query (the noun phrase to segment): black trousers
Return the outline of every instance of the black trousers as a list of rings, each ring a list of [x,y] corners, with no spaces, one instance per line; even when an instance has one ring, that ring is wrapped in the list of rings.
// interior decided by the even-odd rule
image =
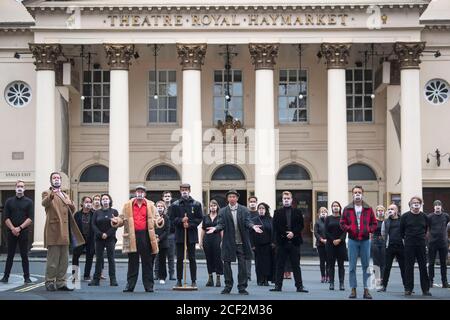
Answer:
[[[328,276],[327,263],[327,257],[326,250],[325,246],[319,246],[318,244],[317,249],[319,255],[320,265],[321,277],[326,277]]]
[[[345,275],[345,271],[344,262],[346,258],[347,254],[346,249],[346,245],[343,240],[337,247],[331,242],[326,244],[326,248],[328,260],[328,274],[330,278],[330,283],[334,283],[335,279],[335,265],[337,260],[338,267],[338,271],[339,283],[344,283]]]
[[[8,247],[7,254],[7,258],[5,266],[4,276],[9,278],[10,272],[12,267],[17,245],[19,245],[19,248],[22,261],[22,266],[25,279],[30,276],[29,268],[28,251],[28,233],[29,235],[28,229],[23,229],[20,233],[18,237],[14,236],[9,230],[7,233],[7,243]]]
[[[300,246],[293,245],[290,241],[282,245],[277,245],[276,262],[276,281],[275,283],[276,287],[281,288],[283,280],[283,273],[284,275],[286,261],[289,260],[291,264],[292,270],[294,277],[296,287],[299,288],[303,286],[300,264]]]
[[[386,261],[383,279],[383,287],[387,287],[394,258],[396,258],[400,269],[402,281],[405,287],[405,256],[404,251],[405,249],[403,245],[390,245],[386,248],[385,255],[385,263]]]
[[[384,278],[385,266],[385,260],[386,254],[385,252],[386,244],[384,240],[372,240],[371,243],[371,253],[374,265],[379,267],[380,269],[380,278],[382,279]]]
[[[128,253],[128,261],[127,284],[127,288],[134,290],[136,285],[139,273],[139,256],[142,264],[142,279],[144,288],[147,289],[153,288],[154,283],[153,270],[154,255],[152,255],[152,249],[147,229],[142,231],[135,231],[136,242],[136,246],[137,252]]]
[[[175,262],[175,253],[176,249],[174,234],[170,235],[169,234],[169,238],[168,259],[168,265],[169,273],[170,277],[173,277],[175,272],[174,268]]]
[[[89,277],[91,272],[93,262],[93,258],[95,253],[95,243],[93,244],[89,243],[77,247],[73,249],[72,261],[72,265],[75,266],[79,266],[79,259],[82,254],[83,254],[84,250],[86,251],[86,261],[84,271],[84,277]],[[102,270],[103,268],[103,263],[102,265]]]
[[[190,274],[191,276],[191,281],[196,281],[196,274],[197,270],[195,254],[195,243],[188,243],[187,246],[187,257],[189,261]],[[177,257],[177,280],[182,280],[183,278],[183,270],[184,248],[184,243],[177,243],[176,245]]]
[[[156,264],[157,262],[158,266],[158,272],[157,272],[159,280],[165,280],[167,276],[167,272],[166,263],[168,252],[168,248],[159,248],[159,252],[156,256],[156,260],[158,261],[154,263]]]
[[[93,276],[94,280],[100,280],[102,270],[104,263],[103,264],[104,254],[104,249],[106,248],[108,263],[108,268],[110,280],[116,279],[115,260],[115,245],[117,240],[114,238],[108,238],[104,240],[102,239],[100,240],[96,239],[95,244],[96,259],[95,272]]]
[[[247,262],[244,252],[242,243],[241,245],[236,245],[236,254],[238,265],[238,287],[237,285],[238,290],[242,290],[246,289],[248,285]],[[224,276],[225,288],[231,289],[234,283],[231,265],[231,261],[224,261]]]
[[[409,291],[413,291],[414,285],[414,265],[416,258],[419,267],[420,277],[420,282],[422,291],[425,292],[429,290],[429,279],[427,271],[426,262],[426,250],[425,246],[405,246],[405,290]]]
[[[216,275],[223,275],[223,262],[221,256],[221,249],[220,245],[221,239],[220,234],[213,234],[211,235],[207,235],[203,240],[203,247],[207,264],[207,268],[208,274],[216,273]]]
[[[431,281],[433,281],[435,273],[434,270],[436,255],[436,253],[439,253],[441,276],[442,284],[447,283],[447,262],[448,248],[445,246],[438,246],[433,244],[429,244],[428,249],[428,256],[429,268],[428,266],[430,282]]]

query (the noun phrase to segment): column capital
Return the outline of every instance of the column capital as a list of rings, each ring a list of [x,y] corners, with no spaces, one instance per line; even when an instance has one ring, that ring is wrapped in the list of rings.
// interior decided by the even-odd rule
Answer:
[[[320,49],[321,54],[325,57],[328,70],[329,69],[341,69],[345,68],[348,63],[348,58],[350,49],[352,44],[344,43],[322,43]]]
[[[134,49],[135,49],[133,44],[104,44],[104,48],[106,53],[108,64],[111,70],[128,70],[131,63],[131,59],[134,53]]]
[[[419,65],[421,62],[420,57],[425,47],[425,42],[396,42],[394,45],[394,51],[397,56],[400,63],[400,69],[419,69]]]
[[[31,52],[35,60],[36,71],[43,70],[55,70],[56,65],[58,56],[62,53],[62,49],[60,44],[40,44],[30,43],[29,46]]]
[[[249,43],[249,49],[253,65],[255,66],[255,70],[266,69],[273,70],[276,63],[275,59],[277,58],[278,54],[279,45],[270,43]]]
[[[182,70],[201,70],[201,67],[204,63],[204,59],[206,54],[207,44],[186,44],[176,43],[178,58],[180,59],[180,63],[182,67]]]

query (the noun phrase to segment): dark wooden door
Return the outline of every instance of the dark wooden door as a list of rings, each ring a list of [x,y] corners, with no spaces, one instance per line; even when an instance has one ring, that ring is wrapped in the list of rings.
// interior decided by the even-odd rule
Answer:
[[[443,211],[450,212],[450,188],[423,188],[424,206],[424,212],[429,213],[434,211],[433,202],[436,200],[441,200],[441,201],[443,205]]]

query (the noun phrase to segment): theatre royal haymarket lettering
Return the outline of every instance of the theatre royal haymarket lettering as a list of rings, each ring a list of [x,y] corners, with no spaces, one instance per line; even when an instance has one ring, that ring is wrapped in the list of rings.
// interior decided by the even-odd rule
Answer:
[[[213,27],[217,28],[236,27],[282,27],[335,26],[347,26],[349,15],[342,13],[317,13],[283,14],[277,13],[267,14],[216,14],[147,14],[109,14],[103,23],[111,27],[201,27]]]

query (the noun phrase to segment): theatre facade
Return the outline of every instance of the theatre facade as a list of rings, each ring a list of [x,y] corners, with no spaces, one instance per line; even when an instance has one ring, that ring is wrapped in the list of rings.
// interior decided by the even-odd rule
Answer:
[[[187,0],[149,1],[137,0],[82,0],[76,1],[4,0],[0,6],[0,91],[4,95],[0,100],[0,204],[14,194],[14,181],[25,180],[29,195],[35,198],[33,250],[42,250],[45,214],[40,203],[41,192],[49,187],[49,174],[53,171],[63,171],[64,186],[77,204],[84,195],[109,192],[118,210],[131,195],[136,184],[147,185],[149,199],[158,200],[164,190],[173,191],[176,198],[180,182],[191,183],[193,197],[206,205],[212,198],[225,205],[224,193],[231,188],[238,189],[243,205],[251,194],[269,204],[272,210],[280,205],[282,190],[293,192],[295,204],[303,210],[306,224],[304,236],[308,248],[315,246],[311,230],[319,208],[337,200],[346,206],[352,185],[363,184],[368,204],[372,205],[398,203],[405,209],[411,195],[424,195],[426,210],[431,210],[432,200],[441,199],[445,208],[450,208],[450,110],[449,93],[450,71],[450,27],[449,6],[442,1],[416,0],[373,1],[357,0],[264,1],[248,0],[238,2]]]

